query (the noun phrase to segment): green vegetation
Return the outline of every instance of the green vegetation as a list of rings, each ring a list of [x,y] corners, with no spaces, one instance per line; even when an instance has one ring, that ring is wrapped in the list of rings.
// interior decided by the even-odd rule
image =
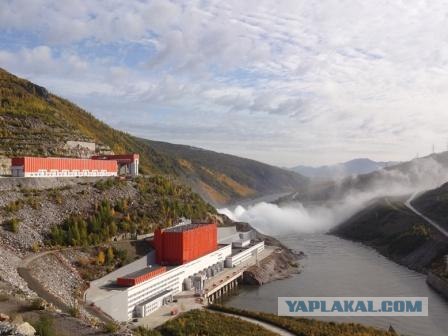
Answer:
[[[54,328],[54,322],[52,318],[45,316],[41,316],[37,322],[33,323],[33,326],[36,330],[36,336],[57,336],[57,335]]]
[[[40,298],[37,298],[32,300],[30,307],[31,310],[41,310],[45,309],[44,301]]]
[[[110,322],[105,324],[103,330],[107,333],[115,333],[119,330],[119,326],[116,324],[112,322]]]
[[[4,211],[9,214],[12,213],[14,213],[23,208],[24,204],[23,200],[20,200],[20,199],[11,202],[3,207]]]
[[[134,331],[134,336],[182,336],[197,335],[220,336],[232,336],[236,334],[240,336],[274,336],[276,334],[261,327],[255,324],[250,323],[237,318],[204,310],[192,310],[181,315],[167,322],[155,330],[147,330],[143,328],[139,328]]]
[[[436,275],[448,281],[448,270],[447,263],[445,259],[445,257],[442,257],[438,259],[431,265],[431,271]]]
[[[398,234],[391,238],[388,250],[389,254],[401,255],[405,255],[412,252],[415,248],[422,245],[431,238],[429,227],[426,225],[418,224],[414,224],[410,229],[402,233]]]
[[[310,319],[278,316],[273,314],[258,312],[248,311],[230,307],[217,305],[213,305],[208,308],[214,310],[231,313],[256,319],[279,327],[299,336],[339,336],[343,335],[350,336],[395,336],[395,334],[370,327],[352,323],[342,323],[326,322]]]
[[[71,306],[68,311],[69,315],[76,318],[79,318],[81,315],[79,308],[76,306]]]
[[[11,218],[13,219],[6,220],[3,224],[4,228],[5,228],[11,232],[16,233],[18,232],[20,225],[20,220],[16,218]]]
[[[110,247],[101,247],[91,248],[90,257],[83,257],[78,259],[75,264],[82,278],[87,281],[92,281],[122,266],[127,264],[131,261],[128,257],[128,251],[109,246]]]
[[[136,199],[123,198],[116,200],[114,204],[106,199],[99,204],[95,204],[94,208],[91,213],[83,216],[79,215],[72,215],[60,226],[53,227],[49,237],[49,244],[63,246],[91,246],[110,241],[113,237],[123,234],[141,234],[151,232],[158,226],[170,226],[178,217],[184,217],[201,220],[207,219],[210,214],[216,214],[216,210],[205,202],[189,188],[173,180],[160,176],[140,177],[132,181],[118,182],[112,179],[106,180],[112,182],[101,182],[101,189],[107,183],[108,188],[120,188],[126,183],[132,184],[137,190],[138,194]],[[114,257],[110,254],[105,258],[110,260]],[[97,182],[94,187],[99,187]]]

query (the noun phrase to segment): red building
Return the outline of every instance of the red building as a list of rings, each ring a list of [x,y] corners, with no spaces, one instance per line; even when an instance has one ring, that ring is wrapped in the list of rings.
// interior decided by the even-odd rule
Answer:
[[[131,287],[129,286],[134,286],[138,284],[148,280],[156,276],[165,272],[166,272],[166,267],[162,266],[163,267],[148,267],[130,274],[123,277],[117,278],[117,285],[122,286]]]
[[[163,230],[157,229],[154,234],[154,246],[156,250],[156,262],[163,265],[180,265],[198,258],[214,251],[217,249],[217,226],[213,223],[195,223],[176,226]]]
[[[13,158],[11,162],[11,170],[12,176],[19,177],[66,177],[89,176],[116,176],[118,169],[117,162],[113,160],[101,160],[87,159],[65,158],[49,157],[45,158],[39,157],[21,157],[17,158]]]
[[[126,175],[137,176],[139,168],[139,154],[133,154],[111,155],[105,155],[93,156],[92,159],[97,160],[113,160],[117,162],[118,166],[118,175]]]

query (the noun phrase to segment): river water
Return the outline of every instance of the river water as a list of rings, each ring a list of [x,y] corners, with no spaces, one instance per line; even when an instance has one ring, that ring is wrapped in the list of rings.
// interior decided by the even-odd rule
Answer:
[[[316,296],[363,296],[367,297],[380,296],[398,296],[429,297],[429,317],[339,317],[330,319],[340,322],[357,322],[385,329],[392,325],[399,334],[419,336],[448,336],[448,301],[444,300],[426,284],[424,275],[418,273],[396,264],[382,256],[372,249],[360,244],[338,238],[334,236],[322,234],[309,234],[307,235],[290,235],[286,237],[278,237],[284,244],[293,249],[303,251],[308,256],[301,261],[302,272],[287,279],[270,283],[257,288],[244,287],[239,289],[238,296],[233,296],[227,299],[225,304],[233,307],[277,313],[277,296],[295,296],[299,297]],[[326,321],[330,318],[320,318]]]

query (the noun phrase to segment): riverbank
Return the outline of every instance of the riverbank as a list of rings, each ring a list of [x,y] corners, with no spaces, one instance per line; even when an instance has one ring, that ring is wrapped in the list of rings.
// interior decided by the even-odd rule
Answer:
[[[265,235],[259,232],[248,223],[238,222],[236,223],[237,231],[244,231],[253,230],[257,240],[264,240],[266,246],[270,246],[275,248],[275,250],[272,254],[260,261],[255,265],[251,266],[243,272],[242,284],[260,286],[269,283],[273,281],[285,279],[290,277],[294,274],[300,273],[300,269],[299,260],[304,256],[303,252],[297,252],[290,249],[283,244],[277,239],[273,237]]]
[[[381,254],[393,261],[426,275],[434,263],[448,253],[448,239],[434,228],[421,217],[416,214],[405,205],[406,197],[401,198],[384,198],[376,200],[331,231],[331,233],[342,238],[362,243],[373,248]]]

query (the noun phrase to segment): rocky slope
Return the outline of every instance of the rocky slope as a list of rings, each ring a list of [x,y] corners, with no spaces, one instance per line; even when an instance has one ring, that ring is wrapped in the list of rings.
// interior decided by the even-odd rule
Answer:
[[[303,253],[296,253],[286,247],[278,240],[272,237],[261,234],[247,223],[240,222],[236,224],[238,231],[246,231],[250,229],[254,231],[256,240],[264,240],[266,246],[275,247],[276,249],[271,255],[259,262],[259,265],[255,265],[248,268],[243,274],[243,283],[247,285],[262,285],[273,281],[287,278],[300,272],[299,263],[300,258],[303,257]]]
[[[215,215],[215,210],[188,188],[174,181],[161,177],[140,178],[130,181],[121,181],[113,179],[44,179],[0,179],[0,278],[28,293],[29,291],[22,278],[18,275],[17,270],[23,259],[39,250],[55,244],[74,245],[97,244],[111,239],[115,236],[146,233],[151,232],[158,225],[166,226],[172,224],[176,218],[183,216],[200,219]],[[69,226],[76,219],[76,225],[92,225],[102,220],[108,229],[96,233],[87,228],[87,232],[80,234],[81,227]],[[64,239],[56,241],[55,233],[61,234]],[[108,225],[114,229],[110,231]]]
[[[251,160],[186,146],[182,146],[140,139],[110,127],[79,107],[64,99],[50,93],[45,88],[15,76],[0,68],[0,158],[22,155],[61,156],[76,156],[93,154],[90,145],[85,145],[81,142],[92,143],[95,152],[112,151],[116,153],[136,152],[140,154],[140,167],[142,173],[163,174],[182,179],[209,201],[221,205],[237,200],[259,196],[264,194],[288,191],[305,188],[307,179],[296,173]],[[4,162],[0,159],[0,173],[8,170]],[[78,142],[82,145],[73,146],[72,142]]]

